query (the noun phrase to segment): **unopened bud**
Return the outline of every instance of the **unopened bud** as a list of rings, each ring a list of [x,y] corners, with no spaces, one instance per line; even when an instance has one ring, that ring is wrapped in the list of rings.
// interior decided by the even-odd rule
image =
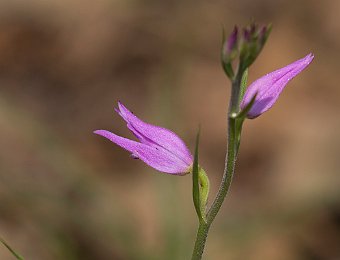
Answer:
[[[271,26],[259,26],[253,23],[249,26],[243,29],[242,42],[241,40],[240,47],[240,62],[242,65],[242,70],[244,70],[250,66],[255,60],[261,51],[266,42],[267,39],[271,30]]]
[[[232,78],[234,74],[231,62],[237,57],[238,53],[238,30],[237,26],[235,26],[232,32],[229,36],[223,43],[221,56],[222,62],[223,67],[228,77]]]

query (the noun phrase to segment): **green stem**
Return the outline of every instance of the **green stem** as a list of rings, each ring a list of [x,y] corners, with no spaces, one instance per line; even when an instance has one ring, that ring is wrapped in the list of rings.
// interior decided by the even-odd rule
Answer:
[[[230,188],[235,170],[235,166],[237,154],[237,142],[235,124],[235,119],[229,118],[229,124],[228,149],[226,157],[226,161],[225,168],[220,187],[214,201],[211,206],[208,212],[207,217],[207,221],[210,225],[212,223],[221,207],[226,196]]]
[[[192,256],[192,260],[198,260],[202,259],[202,257],[210,227],[222,205],[230,188],[234,174],[238,148],[238,135],[241,133],[237,133],[236,124],[236,119],[229,116],[232,114],[238,112],[241,79],[242,75],[239,72],[232,85],[232,90],[228,114],[228,145],[225,163],[225,167],[224,172],[220,186],[217,194],[207,214],[206,222],[200,220],[199,227],[197,233],[195,244]],[[240,130],[242,129],[238,128]]]
[[[21,256],[15,251],[14,252],[14,248],[13,250],[12,247],[8,245],[6,241],[0,237],[0,241],[11,253],[16,259],[20,260],[24,260],[25,259]]]
[[[197,235],[193,252],[192,256],[192,260],[200,260],[202,257],[206,241],[210,225],[209,225],[203,221],[200,221],[197,233]]]
[[[226,157],[226,163],[224,172],[221,184],[215,199],[210,208],[207,215],[207,222],[200,221],[196,239],[196,240],[192,257],[192,260],[198,260],[202,259],[202,257],[206,242],[209,229],[217,214],[220,209],[227,194],[231,185],[234,173],[235,168],[236,156],[236,146],[237,142],[235,130],[235,119],[229,118],[229,126],[228,147],[228,151]]]

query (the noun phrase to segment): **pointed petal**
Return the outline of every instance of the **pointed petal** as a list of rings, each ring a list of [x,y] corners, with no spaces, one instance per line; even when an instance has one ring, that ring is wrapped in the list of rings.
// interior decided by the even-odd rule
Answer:
[[[175,155],[182,160],[188,165],[192,165],[193,158],[190,152],[185,144],[176,134],[171,131],[167,129],[149,124],[144,122],[138,118],[131,112],[120,102],[118,103],[119,108],[118,113],[127,123],[128,128],[132,131],[141,142],[149,145],[158,146],[162,147]]]
[[[183,175],[187,173],[190,166],[185,163],[173,154],[164,149],[154,147],[125,138],[121,137],[110,132],[105,130],[97,130],[93,133],[104,137],[128,151],[131,152],[134,158],[138,157],[140,159],[150,166],[159,171],[167,173],[179,175]]]
[[[257,96],[254,104],[251,109],[248,113],[248,118],[255,118],[271,108],[276,101],[283,90],[290,80],[296,76],[310,64],[314,57],[313,54],[310,54],[305,57],[290,64],[282,68],[268,74],[260,78],[251,84],[247,89],[240,106],[242,110],[250,101],[253,96],[257,93]]]

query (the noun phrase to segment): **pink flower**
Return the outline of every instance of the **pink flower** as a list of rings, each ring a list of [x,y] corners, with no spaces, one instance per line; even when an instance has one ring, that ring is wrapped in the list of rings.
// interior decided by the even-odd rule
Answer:
[[[171,174],[180,175],[184,175],[190,172],[193,162],[193,157],[185,144],[177,135],[170,130],[149,124],[144,122],[138,118],[121,103],[119,101],[117,110],[115,111],[126,121],[128,129],[139,139],[139,142],[122,137],[119,136],[106,130],[97,130],[93,133],[103,136],[131,153],[133,158],[140,159],[153,168],[159,171]]]
[[[254,96],[256,93],[257,95],[255,101],[253,105],[247,115],[247,117],[252,119],[257,117],[272,107],[287,84],[292,79],[305,69],[311,62],[315,56],[312,54],[308,54],[307,56],[288,65],[282,68],[272,72],[260,78],[254,82],[248,87],[242,100],[240,105],[241,109],[244,109]]]

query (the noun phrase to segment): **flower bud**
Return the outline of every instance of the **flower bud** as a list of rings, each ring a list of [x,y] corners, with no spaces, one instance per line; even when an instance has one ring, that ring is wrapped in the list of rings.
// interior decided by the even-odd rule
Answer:
[[[271,29],[271,25],[265,26],[259,26],[254,23],[249,26],[243,29],[242,39],[240,45],[240,63],[242,66],[242,71],[249,67],[255,60],[261,51],[267,40],[269,36]]]
[[[223,40],[223,41],[221,57],[223,69],[229,78],[233,78],[234,74],[234,73],[231,62],[237,57],[238,53],[238,30],[237,26],[235,26],[232,32],[228,38],[229,39]]]

